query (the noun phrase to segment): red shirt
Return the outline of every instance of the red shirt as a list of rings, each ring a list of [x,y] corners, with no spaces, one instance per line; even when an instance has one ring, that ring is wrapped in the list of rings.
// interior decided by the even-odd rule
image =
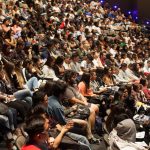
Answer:
[[[24,146],[20,149],[23,150],[42,150],[37,147],[33,145],[27,145],[29,146]]]
[[[142,90],[144,93],[146,98],[149,99],[150,99],[150,91],[147,87],[143,87]]]

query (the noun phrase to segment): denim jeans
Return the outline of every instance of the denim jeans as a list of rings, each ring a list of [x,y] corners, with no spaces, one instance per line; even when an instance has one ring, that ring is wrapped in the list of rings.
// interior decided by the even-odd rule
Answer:
[[[78,141],[79,144],[85,146],[84,147],[83,149],[81,145],[81,147],[80,150],[84,150],[82,149],[87,150],[91,150],[89,141],[88,141],[86,137],[81,135],[70,132],[67,132],[66,135],[72,139],[76,141]]]
[[[9,131],[10,127],[9,120],[7,116],[3,115],[0,115],[0,122],[3,126],[4,127],[8,129]],[[3,131],[2,129],[1,131]]]
[[[28,88],[32,91],[39,88],[38,79],[35,77],[33,77],[29,79],[26,84]]]
[[[4,116],[5,115],[0,115],[0,130],[3,135],[4,136],[8,139],[12,139],[13,137],[11,131],[10,133],[11,129],[10,131],[9,121],[8,117]]]
[[[20,90],[16,92],[13,94],[16,99],[19,100],[23,100],[27,102],[31,107],[32,105],[32,92],[28,89],[22,89],[24,90]]]

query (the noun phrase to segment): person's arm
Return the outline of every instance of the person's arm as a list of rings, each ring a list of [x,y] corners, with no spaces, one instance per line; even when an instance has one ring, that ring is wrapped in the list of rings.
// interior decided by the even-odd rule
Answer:
[[[15,40],[10,39],[12,40],[10,41],[7,39],[5,39],[5,42],[9,45],[15,47],[16,47],[16,43]]]
[[[83,105],[87,105],[87,102],[85,101],[80,100],[74,97],[71,99],[70,98],[70,102],[75,103],[82,104]]]
[[[68,122],[65,126],[63,126],[59,134],[55,139],[52,147],[55,149],[58,148],[58,147],[60,144],[65,133],[69,131],[69,128],[70,130],[73,126],[73,122],[72,121]]]
[[[76,103],[86,105],[86,100],[82,100],[77,98],[76,97],[75,91],[73,92],[74,91],[69,88],[67,88],[65,92],[65,97],[67,100],[73,104],[78,104]]]
[[[0,101],[3,101],[7,99],[7,95],[5,93],[5,95],[0,93]]]
[[[69,107],[65,108],[64,106],[64,113],[66,117],[68,115],[75,110],[73,109],[75,108],[71,107],[67,108]]]

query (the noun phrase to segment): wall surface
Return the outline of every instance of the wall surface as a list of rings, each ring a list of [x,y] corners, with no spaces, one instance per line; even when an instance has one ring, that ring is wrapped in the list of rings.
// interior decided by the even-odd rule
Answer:
[[[137,3],[139,15],[139,19],[143,22],[143,21],[148,20],[150,21],[150,0],[138,0]]]
[[[127,12],[131,10],[133,11],[137,10],[138,14],[139,21],[144,23],[146,21],[144,20],[149,20],[150,22],[150,0],[104,0],[107,2],[113,7],[115,5],[116,5],[122,9],[122,13],[123,11],[125,14],[129,13]]]

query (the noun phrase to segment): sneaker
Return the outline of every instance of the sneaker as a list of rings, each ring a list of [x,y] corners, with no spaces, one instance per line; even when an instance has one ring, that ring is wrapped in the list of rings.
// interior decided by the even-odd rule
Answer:
[[[100,140],[94,137],[93,137],[89,139],[88,139],[90,144],[99,144],[100,142]]]

